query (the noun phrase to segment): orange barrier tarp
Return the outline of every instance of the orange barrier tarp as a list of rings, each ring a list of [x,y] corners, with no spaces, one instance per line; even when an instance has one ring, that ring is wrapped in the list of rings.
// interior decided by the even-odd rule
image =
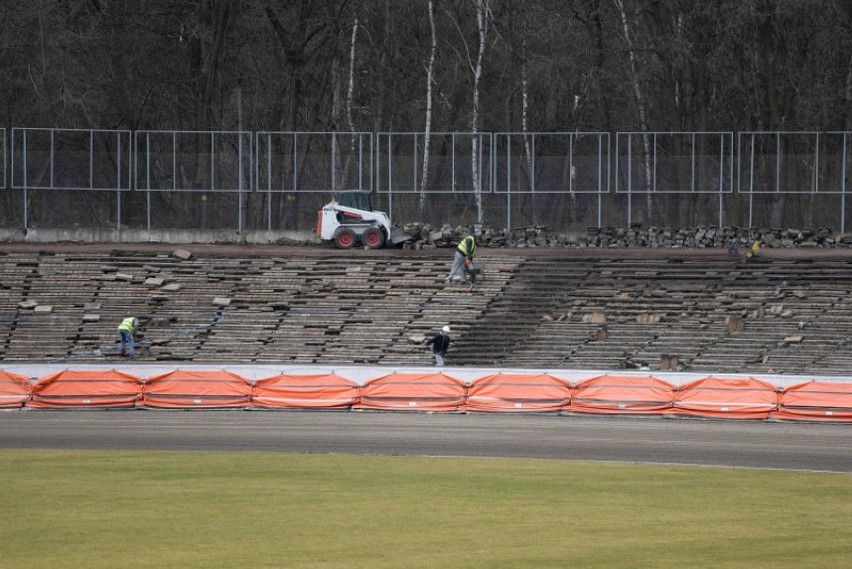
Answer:
[[[112,369],[110,370],[65,370],[39,378],[33,386],[32,399],[26,403],[26,407],[39,408],[123,408],[137,406],[141,400],[142,379],[134,375]]]
[[[653,376],[614,375],[606,374],[579,381],[575,386],[569,406],[564,410],[579,413],[602,414],[663,414],[672,404],[674,385]]]
[[[32,391],[32,384],[28,378],[22,375],[0,370],[0,408],[13,408],[20,407],[30,399]]]
[[[465,402],[466,384],[462,380],[440,372],[433,373],[393,373],[370,380],[362,386],[360,399],[352,408],[359,409],[404,411],[456,411],[461,409]]]
[[[731,419],[766,419],[772,411],[777,409],[780,397],[777,387],[767,382],[752,377],[742,378],[729,378],[710,376],[681,385],[674,394],[673,406],[667,413],[673,415]]]
[[[557,412],[569,403],[571,395],[571,386],[569,382],[549,374],[496,373],[476,379],[469,388],[465,409],[470,411],[493,412]]]
[[[252,386],[250,380],[238,374],[222,370],[174,370],[174,371],[150,377],[143,387],[143,406],[154,408],[241,408],[249,406]]]
[[[276,376],[261,379],[256,382],[252,391],[251,407],[258,408],[324,409],[347,409],[357,402],[360,390],[359,384],[335,374],[314,374],[306,375],[280,374]]]
[[[820,381],[813,381],[795,385],[789,387],[781,393],[779,408],[770,414],[770,419],[789,420],[826,421],[852,421],[852,384]]]

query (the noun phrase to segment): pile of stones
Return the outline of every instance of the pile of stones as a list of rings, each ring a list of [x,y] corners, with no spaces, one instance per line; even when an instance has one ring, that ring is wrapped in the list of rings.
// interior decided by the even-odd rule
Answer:
[[[540,225],[528,226],[506,230],[486,225],[474,225],[474,230],[479,246],[524,248],[553,247],[625,248],[630,247],[663,248],[718,248],[747,247],[759,240],[762,247],[776,248],[815,247],[827,248],[852,246],[852,233],[835,234],[831,228],[757,228],[721,227],[662,227],[633,225],[629,228],[603,227],[589,227],[584,235],[571,235],[561,234]],[[454,246],[470,229],[464,226],[453,227],[447,224],[438,229],[432,229],[428,224],[410,223],[402,228],[413,239],[403,246],[412,249],[444,248]]]

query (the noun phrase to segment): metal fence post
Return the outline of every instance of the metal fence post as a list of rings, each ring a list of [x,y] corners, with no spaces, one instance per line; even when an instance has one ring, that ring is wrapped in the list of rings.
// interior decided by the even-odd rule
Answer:
[[[24,230],[28,230],[28,183],[27,144],[27,133],[26,129],[23,133],[23,220]]]
[[[842,152],[841,183],[841,233],[845,233],[845,215],[846,203],[845,205],[846,191],[847,163],[848,133],[843,133]]]
[[[510,232],[512,227],[511,222],[511,208],[512,186],[512,172],[511,149],[511,136],[507,136],[507,186],[506,190],[507,196],[507,228]]]
[[[119,134],[117,138],[117,179],[116,181],[117,189],[116,224],[117,231],[121,231],[121,159],[121,135]]]

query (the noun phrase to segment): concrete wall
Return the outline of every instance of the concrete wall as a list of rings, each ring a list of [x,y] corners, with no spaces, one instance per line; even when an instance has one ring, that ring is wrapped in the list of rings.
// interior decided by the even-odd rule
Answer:
[[[275,244],[320,243],[313,231],[264,231],[256,230],[240,232],[235,230],[145,229],[67,228],[46,228],[14,229],[0,228],[0,242],[54,243],[61,242],[102,243],[161,243],[180,244],[203,243],[253,244]]]

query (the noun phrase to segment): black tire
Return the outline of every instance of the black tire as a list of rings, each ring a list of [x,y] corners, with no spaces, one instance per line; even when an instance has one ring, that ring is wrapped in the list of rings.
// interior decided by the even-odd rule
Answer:
[[[385,237],[384,232],[379,228],[375,227],[371,227],[366,229],[361,236],[361,241],[367,248],[374,249],[382,248],[385,243]]]
[[[355,244],[356,238],[355,234],[353,230],[348,228],[340,228],[336,234],[334,240],[337,247],[342,249],[346,249],[351,248]]]

